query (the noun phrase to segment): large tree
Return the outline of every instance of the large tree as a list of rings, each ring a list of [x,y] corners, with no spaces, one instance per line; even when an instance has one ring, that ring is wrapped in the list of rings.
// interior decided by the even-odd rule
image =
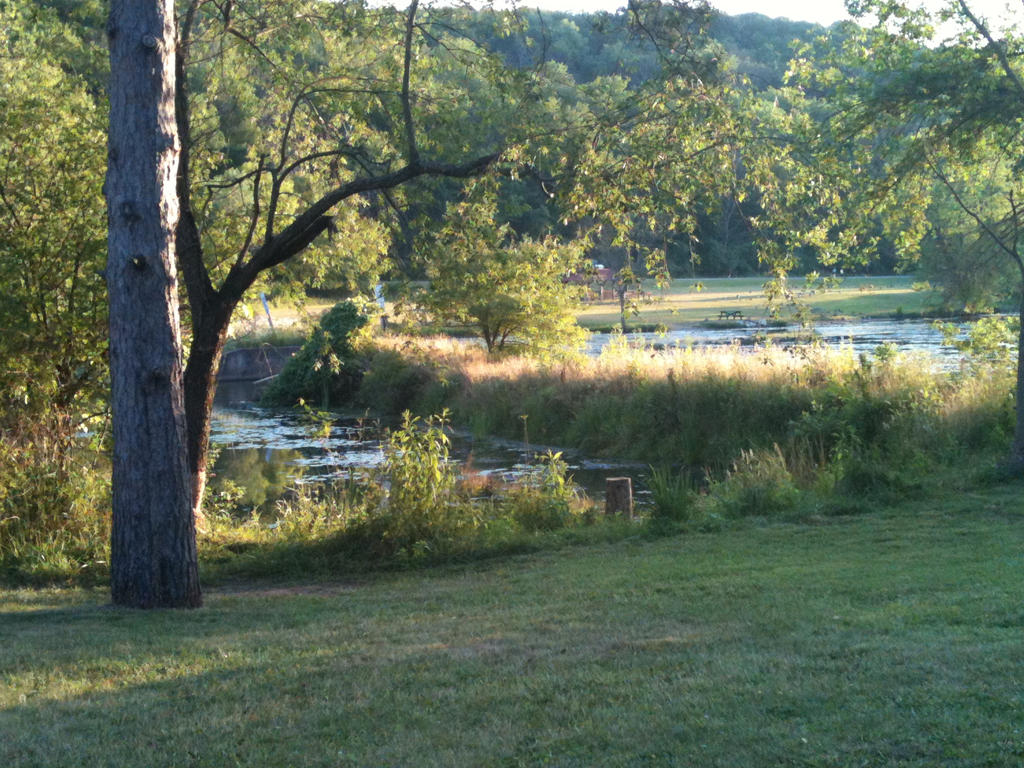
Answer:
[[[187,465],[185,411],[182,386],[183,354],[179,321],[174,236],[178,222],[177,178],[179,145],[175,112],[174,64],[175,36],[172,0],[113,0],[107,29],[110,46],[110,110],[107,175],[105,189],[108,207],[108,258],[106,271],[109,299],[111,395],[114,446],[112,488],[111,592],[114,603],[143,608],[163,606],[189,607],[201,604],[189,470]]]
[[[177,188],[181,211],[175,244],[187,292],[192,335],[185,380],[189,464],[193,482],[193,505],[198,514],[203,492],[215,375],[233,311],[249,288],[286,263],[327,251],[324,238],[334,229],[358,228],[368,199],[376,210],[401,210],[408,196],[438,191],[426,179],[458,181],[497,167],[508,177],[525,177],[563,200],[602,161],[605,146],[661,108],[657,83],[619,78],[579,89],[564,68],[541,58],[517,69],[466,34],[467,11],[442,5],[423,13],[414,0],[405,11],[366,8],[362,3],[325,3],[317,0],[217,3],[193,0],[185,5],[180,24],[177,66],[177,118],[183,146]],[[634,0],[628,14],[648,45],[691,72],[699,57],[690,55],[707,19],[705,5]],[[509,35],[521,19],[515,14],[493,12],[481,16]],[[711,88],[688,89],[675,103],[705,99]],[[689,119],[693,115],[681,110],[665,119]],[[620,203],[602,195],[599,205]],[[651,28],[664,38],[652,43]],[[680,74],[666,66],[666,78]],[[641,23],[656,18],[656,27]]]
[[[111,9],[111,168],[107,188],[111,225],[110,282],[116,449],[115,497],[136,500],[131,517],[115,511],[116,577],[124,573],[135,589],[114,598],[139,605],[197,603],[195,579],[172,577],[168,557],[195,570],[193,517],[201,511],[215,376],[232,315],[247,290],[298,257],[331,252],[324,239],[334,230],[362,233],[365,207],[401,209],[405,193],[431,178],[460,181],[499,165],[508,177],[528,176],[546,190],[589,186],[618,137],[656,113],[662,126],[707,113],[684,106],[707,99],[710,89],[680,84],[668,112],[656,85],[612,79],[580,93],[565,70],[541,59],[516,70],[462,32],[465,11],[441,6],[422,14],[416,0],[404,11],[314,0],[192,0],[182,4],[175,37],[167,3],[152,1],[137,9],[116,2]],[[668,12],[656,1],[634,0],[629,13],[647,37],[653,51],[691,66],[691,41],[699,35],[707,7],[678,3]],[[190,352],[183,374],[174,278],[175,260],[186,289]],[[179,595],[164,596],[149,588],[154,579],[189,586]],[[180,523],[181,461],[185,461],[189,524]],[[588,210],[630,203],[622,197],[603,195]],[[517,16],[497,13],[489,18],[506,29],[519,21]],[[120,544],[121,537],[148,539],[138,550]],[[134,23],[144,12],[152,14],[141,27]],[[665,45],[660,36],[669,29],[675,34]],[[178,554],[160,542],[179,542]]]
[[[1019,26],[1020,12],[1005,19],[987,19],[967,0],[947,0],[930,13],[915,3],[861,0],[848,4],[868,24],[862,28],[851,24],[838,31],[836,44],[826,58],[796,60],[794,68],[806,85],[831,92],[829,117],[821,126],[817,144],[822,162],[833,169],[833,182],[846,190],[841,208],[850,215],[841,223],[853,236],[870,234],[866,226],[880,220],[906,257],[916,257],[921,241],[946,239],[948,216],[934,218],[937,203],[960,211],[958,227],[969,221],[973,239],[985,245],[961,255],[976,269],[987,269],[994,251],[1016,272],[1018,289],[1024,292],[1024,136],[1019,128],[1024,117],[1024,37]],[[1016,423],[1009,464],[1024,469],[1024,367],[1018,358],[1016,389]]]

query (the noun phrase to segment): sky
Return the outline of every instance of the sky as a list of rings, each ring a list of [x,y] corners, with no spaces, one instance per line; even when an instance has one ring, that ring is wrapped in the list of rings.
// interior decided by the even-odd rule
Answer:
[[[838,20],[849,18],[845,8],[844,0],[710,0],[711,5],[726,14],[759,13],[774,17],[784,17],[794,20],[806,21],[828,25]],[[614,11],[626,5],[626,0],[519,0],[522,5],[534,5],[549,9],[576,12]],[[1018,18],[1024,17],[1024,4],[1019,0],[970,0],[971,7],[987,15],[1005,16],[1007,1],[1013,7]]]

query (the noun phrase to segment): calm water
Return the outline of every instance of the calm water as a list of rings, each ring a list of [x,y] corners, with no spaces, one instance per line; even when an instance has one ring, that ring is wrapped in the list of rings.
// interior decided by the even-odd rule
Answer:
[[[243,504],[258,505],[278,500],[290,487],[360,474],[378,465],[382,459],[380,441],[384,431],[381,425],[352,416],[338,415],[326,434],[319,423],[293,412],[262,409],[237,402],[215,407],[211,436],[212,443],[219,450],[210,483],[213,490],[226,478],[244,489]],[[463,470],[513,480],[531,471],[538,464],[536,456],[552,447],[494,438],[476,439],[465,433],[452,432],[451,437],[451,458],[462,465]],[[632,476],[640,492],[640,479],[647,470],[646,465],[635,462],[611,462],[592,460],[566,450],[564,454],[577,485],[594,497],[601,497],[606,476]]]
[[[260,409],[253,406],[254,392],[249,383],[231,383],[219,387],[210,440],[219,451],[213,470],[212,488],[226,478],[244,488],[243,504],[262,504],[279,499],[288,488],[298,484],[319,482],[372,468],[381,461],[381,426],[352,416],[338,416],[324,435],[321,425],[295,412]],[[856,353],[870,354],[881,344],[892,344],[902,351],[933,354],[937,366],[948,369],[960,365],[957,351],[942,345],[942,337],[928,320],[820,324],[815,331],[826,344],[849,346]],[[527,471],[537,455],[550,447],[492,438],[481,440],[459,432],[452,434],[452,457],[474,471],[513,479]],[[568,449],[563,453],[578,484],[594,497],[601,497],[607,476],[631,476],[640,494],[647,466],[635,462],[595,461]],[[744,344],[758,329],[692,330],[630,335],[647,343],[671,346]],[[594,334],[589,341],[590,352],[596,355],[611,338],[608,334]],[[799,329],[780,329],[782,337]]]
[[[953,348],[942,345],[942,334],[933,327],[934,320],[867,320],[852,322],[818,323],[814,330],[817,339],[831,346],[849,348],[856,354],[870,354],[881,344],[891,344],[901,351],[927,353],[935,358],[937,366],[946,369],[958,367],[960,360],[959,353]],[[755,327],[731,329],[710,329],[696,328],[672,331],[662,334],[653,333],[631,334],[626,338],[641,340],[645,344],[661,344],[667,346],[697,346],[752,345],[756,334],[765,330]],[[802,330],[797,326],[770,329],[771,335],[778,345],[792,344]],[[588,354],[598,354],[611,340],[612,334],[592,334],[588,341]]]

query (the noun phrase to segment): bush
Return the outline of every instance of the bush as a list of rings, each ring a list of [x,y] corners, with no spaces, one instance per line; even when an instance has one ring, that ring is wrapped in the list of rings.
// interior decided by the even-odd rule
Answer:
[[[567,473],[568,467],[561,454],[549,451],[537,457],[541,463],[538,471],[533,478],[517,488],[510,494],[505,503],[511,510],[511,518],[521,530],[528,532],[552,531],[563,528],[575,522],[577,517],[573,507],[579,499],[571,478]]]
[[[270,523],[256,512],[239,521],[228,507],[212,512],[203,548],[206,558],[228,572],[261,564],[261,573],[294,572],[298,561],[309,567],[335,569],[344,565],[432,560],[497,551],[513,551],[526,545],[533,533],[557,531],[585,520],[586,500],[579,497],[560,454],[541,455],[538,469],[523,481],[510,485],[489,480],[482,498],[473,497],[481,488],[480,478],[460,479],[449,457],[449,441],[445,432],[446,414],[421,420],[405,413],[401,426],[390,433],[383,445],[383,462],[368,476],[316,488],[302,488],[277,505]],[[230,493],[222,499],[230,506]]]
[[[796,505],[799,493],[787,468],[782,452],[776,447],[769,451],[744,451],[724,480],[711,485],[709,496],[712,511],[722,517],[734,518],[758,516],[773,517],[790,510]]]
[[[101,458],[55,428],[51,429],[44,423],[22,431],[6,430],[0,437],[0,571],[6,580],[16,582],[48,582],[65,580],[72,575],[79,580],[101,578],[107,571],[109,544],[109,483],[107,470],[97,466]]]
[[[350,301],[336,305],[325,314],[298,352],[288,363],[264,394],[262,402],[272,405],[293,405],[300,401],[318,402],[322,408],[347,401],[358,388],[362,373],[356,362],[351,336],[368,322]]]

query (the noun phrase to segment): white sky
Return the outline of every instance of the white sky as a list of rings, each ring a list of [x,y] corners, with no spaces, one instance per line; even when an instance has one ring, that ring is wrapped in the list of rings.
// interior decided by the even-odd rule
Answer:
[[[710,0],[712,6],[730,15],[755,12],[769,16],[814,22],[826,25],[838,20],[848,18],[843,0]],[[552,10],[579,12],[614,11],[626,5],[626,0],[520,0],[522,5],[543,7]],[[1024,20],[1024,2],[1020,0],[970,0],[970,7],[983,15],[1005,18],[1007,4],[1013,9],[1013,15],[1019,20]]]

